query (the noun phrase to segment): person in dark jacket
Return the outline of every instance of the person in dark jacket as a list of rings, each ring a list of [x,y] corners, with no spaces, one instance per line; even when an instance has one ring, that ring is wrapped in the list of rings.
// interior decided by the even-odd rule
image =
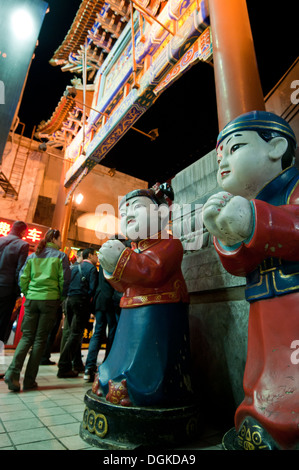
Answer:
[[[83,249],[78,249],[78,250],[76,254],[76,260],[72,266],[71,264],[71,269],[75,266],[79,264],[83,261]]]
[[[68,319],[67,318],[65,305],[64,304],[63,313],[63,324],[61,341],[60,346],[60,352],[62,352],[70,333],[70,327],[68,323]],[[81,346],[81,342],[78,346],[77,351],[72,361],[72,368],[77,371],[80,372],[84,371],[84,365],[82,361]],[[70,265],[71,270],[83,261],[83,249],[78,249],[76,256],[76,261]]]
[[[91,311],[91,301],[94,295],[98,280],[98,273],[96,267],[98,260],[95,250],[91,248],[88,248],[83,250],[83,262],[73,267],[71,271],[71,281],[66,302],[66,315],[68,324],[70,328],[70,332],[68,337],[60,354],[57,377],[60,378],[69,378],[78,376],[78,371],[72,369],[72,362],[80,346],[82,339],[85,326],[88,322]]]
[[[57,315],[57,319],[55,324],[53,328],[48,337],[45,349],[41,361],[41,365],[56,365],[56,363],[50,359],[51,353],[52,348],[56,338],[62,319],[64,315],[64,304],[62,304],[58,310]],[[66,316],[64,318],[62,333],[61,343],[60,347],[62,351],[69,334],[69,328]],[[81,369],[84,370],[84,366],[82,362],[81,353],[81,344],[78,349],[78,353],[74,359],[73,364],[75,370]],[[83,258],[83,249],[79,249],[76,254],[76,261],[72,264],[70,264],[70,269],[82,262]]]
[[[18,284],[19,273],[27,258],[29,250],[29,244],[21,238],[26,234],[27,228],[27,224],[21,221],[15,221],[10,233],[6,236],[0,238],[0,341],[5,344],[9,332],[7,331],[10,320],[15,304],[16,300],[20,295],[20,290]]]
[[[106,329],[108,324],[108,335],[106,343],[106,351],[105,358],[108,356],[114,337],[117,324],[117,320],[116,313],[119,313],[120,309],[118,300],[118,308],[115,304],[115,295],[116,291],[114,289],[105,278],[104,276],[102,267],[100,265],[99,270],[99,281],[94,298],[95,322],[95,328],[89,344],[85,367],[84,380],[88,382],[93,382],[94,377],[97,370],[97,357],[103,341],[105,337]]]

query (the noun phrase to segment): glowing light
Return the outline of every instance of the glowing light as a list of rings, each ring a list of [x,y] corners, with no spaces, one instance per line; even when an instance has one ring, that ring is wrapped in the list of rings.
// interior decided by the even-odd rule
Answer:
[[[84,197],[80,192],[76,197],[75,200],[76,203],[79,204],[83,201]]]
[[[7,236],[11,229],[11,225],[10,224],[3,221],[0,221],[0,236]]]
[[[32,34],[34,25],[32,16],[30,14],[26,9],[19,9],[15,11],[14,11],[11,17],[11,23],[13,30],[14,35],[19,38],[21,39],[25,39],[31,36]]]
[[[27,238],[33,241],[33,242],[40,241],[41,239],[42,232],[38,230],[35,229],[37,228],[32,228],[34,229],[29,229],[28,232]]]
[[[33,245],[37,245],[37,244],[44,236],[47,230],[47,228],[45,227],[41,229],[40,225],[35,226],[31,224],[28,224],[28,231],[24,237],[22,239],[28,241],[31,246]],[[0,217],[0,238],[3,237],[7,236],[10,232],[12,228],[14,222],[8,219],[1,219]]]

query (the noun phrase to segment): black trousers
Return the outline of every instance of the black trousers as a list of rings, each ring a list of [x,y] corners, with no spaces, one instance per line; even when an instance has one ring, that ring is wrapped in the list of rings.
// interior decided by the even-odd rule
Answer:
[[[89,299],[83,298],[80,296],[67,297],[66,306],[66,314],[68,323],[70,328],[70,332],[66,342],[60,354],[60,358],[58,363],[58,367],[61,372],[66,372],[72,369],[72,362],[74,359],[78,350],[81,346],[84,330],[88,322],[90,314],[90,303]]]
[[[62,308],[60,305],[57,312],[57,316],[55,324],[48,336],[45,348],[43,355],[41,359],[41,365],[43,362],[45,363],[50,360],[51,352],[52,352],[52,348],[56,338],[57,333],[59,329],[62,318]]]
[[[17,298],[15,294],[11,294],[11,295],[3,297],[0,297],[0,339],[4,344],[7,340],[7,331],[10,321],[11,316],[15,305],[16,299]]]
[[[54,325],[56,318],[60,302],[59,300],[31,300],[27,298],[24,305],[25,312],[21,327],[22,335],[16,349],[11,363],[6,374],[19,381],[21,371],[28,352],[32,347],[25,371],[23,385],[27,387],[33,386],[38,372],[40,361],[48,335]]]

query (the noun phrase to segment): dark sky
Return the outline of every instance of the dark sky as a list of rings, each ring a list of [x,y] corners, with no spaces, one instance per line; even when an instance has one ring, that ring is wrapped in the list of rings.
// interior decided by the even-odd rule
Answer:
[[[153,141],[130,129],[121,140],[103,159],[102,164],[139,178],[147,180],[150,184],[170,178],[214,148],[218,133],[218,126],[213,68],[205,63],[199,63],[194,66],[160,96],[156,102],[133,126],[145,132],[158,127],[159,137]],[[53,67],[48,63],[66,35],[82,0],[48,0],[50,11],[46,16],[39,37],[39,45],[36,51],[36,56],[31,67],[19,114],[20,120],[26,124],[25,134],[30,138],[33,126],[50,118],[72,76],[70,72],[62,72],[60,67]],[[282,2],[247,0],[247,4],[261,81],[264,96],[270,91],[298,56],[298,8],[293,5],[297,3],[289,0]]]

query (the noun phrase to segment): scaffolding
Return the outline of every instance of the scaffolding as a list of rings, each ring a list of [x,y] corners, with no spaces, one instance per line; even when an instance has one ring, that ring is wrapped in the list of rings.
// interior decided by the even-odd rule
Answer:
[[[18,142],[10,172],[8,178],[0,169],[0,186],[4,192],[3,197],[11,196],[17,200],[20,192],[25,171],[32,145],[33,138],[35,131],[35,126],[33,130],[28,148],[24,148],[21,144],[24,133],[25,128],[25,124],[19,122],[19,123],[15,130],[17,129],[19,125],[22,126],[21,134],[18,137]]]

